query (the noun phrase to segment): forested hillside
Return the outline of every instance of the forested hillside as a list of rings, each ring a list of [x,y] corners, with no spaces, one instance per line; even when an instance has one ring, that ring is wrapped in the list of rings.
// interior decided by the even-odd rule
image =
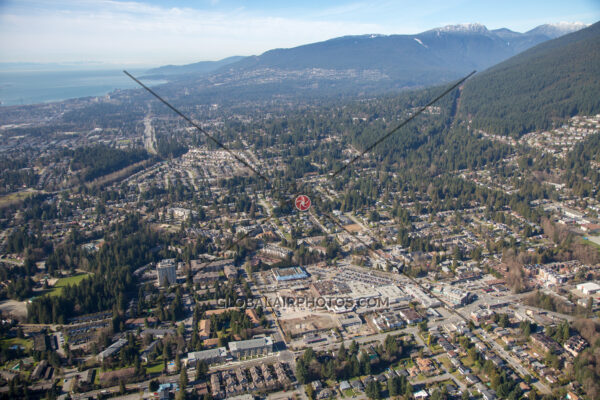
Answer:
[[[461,115],[471,120],[474,127],[493,133],[516,136],[535,130],[547,129],[553,125],[561,123],[564,119],[577,114],[588,115],[600,112],[600,46],[600,23],[596,23],[588,28],[539,45],[520,54],[476,76],[465,85],[461,106]]]

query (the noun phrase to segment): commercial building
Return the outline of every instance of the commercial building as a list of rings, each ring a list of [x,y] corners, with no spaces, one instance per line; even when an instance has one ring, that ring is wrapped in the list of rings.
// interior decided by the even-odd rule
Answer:
[[[380,331],[384,331],[398,329],[402,327],[405,323],[404,321],[397,313],[389,312],[384,312],[373,318],[373,323]]]
[[[276,268],[272,270],[274,277],[278,281],[286,281],[293,280],[309,278],[307,273],[302,267],[291,267],[287,268]]]
[[[157,266],[157,277],[159,286],[163,287],[167,287],[171,285],[176,283],[176,266],[175,259],[166,259],[160,261]]]
[[[407,324],[415,324],[420,322],[424,320],[423,319],[418,313],[411,309],[404,309],[399,311],[400,316],[405,320]]]
[[[472,296],[470,292],[461,290],[460,289],[442,285],[434,287],[432,291],[437,294],[441,295],[445,300],[455,306],[460,306],[468,304],[472,300]]]
[[[271,337],[265,337],[263,338],[259,338],[242,341],[235,341],[229,343],[229,350],[232,356],[239,358],[253,356],[262,355],[266,355],[272,352],[273,348],[273,342]]]
[[[577,290],[580,290],[583,294],[590,295],[598,293],[600,290],[600,285],[594,282],[587,282],[585,283],[581,283],[576,286]]]
[[[342,328],[346,329],[357,326],[361,326],[362,325],[362,321],[359,316],[353,313],[349,313],[342,315],[338,316],[338,320]]]

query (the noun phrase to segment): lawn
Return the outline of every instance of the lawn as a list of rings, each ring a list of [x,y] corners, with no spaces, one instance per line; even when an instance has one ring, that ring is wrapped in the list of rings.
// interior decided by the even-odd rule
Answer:
[[[585,237],[583,241],[585,243],[590,244],[600,250],[600,236],[587,236],[589,237]]]
[[[32,340],[17,338],[13,338],[9,339],[4,339],[0,340],[0,348],[5,349],[10,347],[14,345],[18,345],[23,347],[27,350],[31,348],[33,344]]]
[[[62,288],[68,285],[76,285],[80,283],[83,279],[90,275],[89,273],[80,273],[69,277],[60,278],[53,287],[48,293],[48,295],[53,296],[59,296],[62,292]]]
[[[448,357],[444,356],[443,356],[439,358],[439,360],[448,370],[452,370],[454,368]]]
[[[0,208],[16,204],[20,202],[26,198],[36,194],[38,191],[32,189],[28,189],[23,191],[11,193],[0,197]]]
[[[146,373],[150,374],[157,373],[161,373],[163,370],[164,366],[163,362],[155,362],[152,364],[148,364],[146,367]]]

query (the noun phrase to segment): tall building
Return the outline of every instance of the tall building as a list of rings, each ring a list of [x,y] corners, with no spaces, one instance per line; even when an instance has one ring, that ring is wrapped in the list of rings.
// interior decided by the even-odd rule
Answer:
[[[157,266],[157,274],[158,282],[159,286],[163,287],[167,287],[172,284],[176,283],[176,267],[175,259],[166,259],[160,261]]]

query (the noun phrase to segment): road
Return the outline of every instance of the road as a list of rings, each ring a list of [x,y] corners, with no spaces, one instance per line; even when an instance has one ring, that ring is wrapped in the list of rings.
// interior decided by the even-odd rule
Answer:
[[[505,361],[516,371],[523,377],[531,374],[527,369],[523,367],[519,360],[517,360],[514,356],[510,354],[501,346],[494,340],[482,329],[478,329],[476,332],[487,344],[491,346],[498,355]],[[551,393],[551,389],[541,382],[538,381],[532,384],[542,393],[547,394]]]
[[[144,119],[144,136],[143,138],[144,146],[148,152],[152,154],[156,154],[155,142],[156,142],[155,134],[154,129],[152,126],[151,115],[147,115]]]

